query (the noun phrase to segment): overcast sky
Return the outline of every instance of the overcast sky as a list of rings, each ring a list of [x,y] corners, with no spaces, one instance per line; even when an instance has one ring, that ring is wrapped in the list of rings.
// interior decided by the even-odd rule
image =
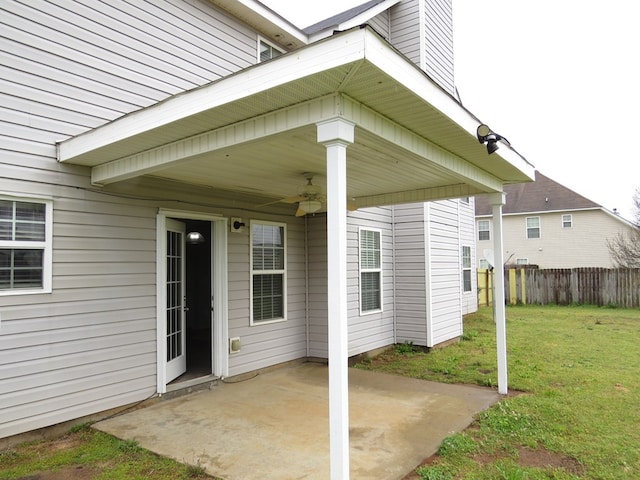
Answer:
[[[494,130],[508,139],[516,150],[545,175],[611,210],[617,208],[625,218],[632,219],[632,195],[640,186],[640,120],[640,3],[635,0],[609,0],[605,2],[593,0],[454,0],[455,81],[462,104]],[[303,27],[364,2],[360,0],[327,0],[313,4],[290,0],[261,0],[293,23]]]

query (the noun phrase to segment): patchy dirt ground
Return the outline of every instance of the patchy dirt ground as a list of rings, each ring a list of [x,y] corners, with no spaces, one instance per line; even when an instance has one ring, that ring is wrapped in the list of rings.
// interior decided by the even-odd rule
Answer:
[[[583,473],[583,468],[581,464],[574,459],[567,456],[542,449],[533,450],[521,447],[518,451],[518,464],[525,467],[562,469],[568,473],[579,476]],[[476,462],[480,464],[489,464],[495,461],[500,457],[485,455],[475,457]],[[437,459],[439,455],[433,455],[422,462],[420,466],[425,466],[433,464]],[[403,480],[420,480],[420,476],[414,471],[403,478]]]
[[[19,478],[18,480],[91,480],[100,472],[94,469],[83,467],[77,467],[73,468],[66,468],[53,472],[44,472]]]

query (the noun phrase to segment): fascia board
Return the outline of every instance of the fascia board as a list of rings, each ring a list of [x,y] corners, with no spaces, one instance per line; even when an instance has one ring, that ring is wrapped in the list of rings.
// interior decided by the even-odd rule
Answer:
[[[474,115],[466,109],[432,80],[428,78],[426,74],[416,66],[398,55],[383,39],[373,33],[366,37],[366,59],[374,64],[388,75],[395,79],[414,94],[437,109],[474,138],[476,138],[476,129],[481,121]],[[533,181],[535,177],[535,168],[512,149],[505,145],[500,151],[493,154],[498,156],[523,173],[523,180],[529,179]]]

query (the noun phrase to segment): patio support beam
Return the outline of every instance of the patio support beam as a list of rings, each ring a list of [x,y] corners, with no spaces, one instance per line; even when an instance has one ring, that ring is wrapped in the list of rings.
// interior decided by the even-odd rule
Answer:
[[[508,391],[507,372],[506,318],[505,303],[504,262],[504,257],[502,225],[502,208],[506,200],[506,194],[502,192],[489,195],[489,202],[492,206],[493,240],[494,262],[494,319],[496,326],[497,356],[498,380],[498,390],[500,394],[506,395]]]
[[[330,463],[330,480],[348,480],[350,463],[349,456],[349,409],[348,386],[348,325],[347,302],[347,212],[346,149],[354,140],[355,124],[340,118],[335,118],[317,124],[317,140],[326,146],[327,208],[327,257],[328,279],[328,332]]]

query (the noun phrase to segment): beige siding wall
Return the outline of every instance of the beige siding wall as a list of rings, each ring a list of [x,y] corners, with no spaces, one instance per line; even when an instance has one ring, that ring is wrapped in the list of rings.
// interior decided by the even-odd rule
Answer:
[[[584,211],[560,212],[520,215],[505,215],[503,219],[505,259],[510,264],[515,264],[518,259],[526,259],[529,264],[537,265],[541,268],[568,268],[591,267],[613,268],[607,245],[607,239],[615,237],[618,232],[629,231],[630,227],[619,219],[601,210],[586,210]],[[540,217],[541,236],[537,239],[527,239],[526,234],[526,217]],[[492,241],[477,241],[478,259],[483,258],[483,249],[492,248]],[[561,217],[565,214],[572,214],[572,228],[563,228]]]

